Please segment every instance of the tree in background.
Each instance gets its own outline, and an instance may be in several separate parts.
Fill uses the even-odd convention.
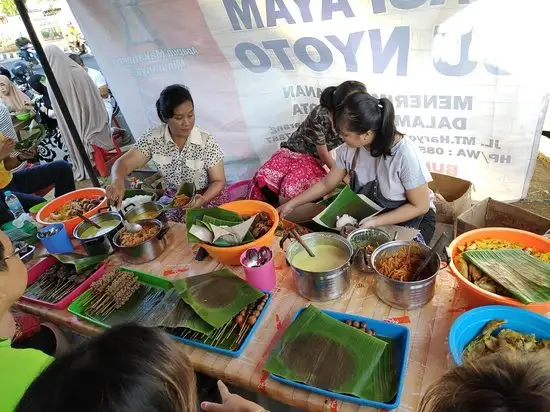
[[[14,0],[0,0],[0,11],[6,15],[9,16],[17,15],[18,11],[16,6],[14,2]]]

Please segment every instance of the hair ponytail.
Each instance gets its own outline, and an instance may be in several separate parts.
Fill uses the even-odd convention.
[[[337,86],[330,86],[323,90],[320,99],[320,105],[333,114],[339,107],[341,107],[345,99],[351,94],[359,92],[366,93],[366,87],[363,83],[358,81],[348,80]]]
[[[371,145],[371,154],[376,157],[382,155],[391,155],[391,148],[393,145],[395,135],[397,132],[395,125],[395,113],[393,103],[388,99],[384,97],[378,100],[381,110],[381,119],[380,128],[377,130],[375,138]]]
[[[352,132],[363,134],[369,131],[375,132],[375,137],[370,146],[371,155],[375,157],[391,155],[391,151],[394,141],[395,135],[400,133],[395,126],[395,114],[394,107],[390,100],[386,98],[378,99],[367,93],[359,93],[350,94],[344,101],[342,106],[337,109],[334,116],[334,121],[338,130],[344,128]]]

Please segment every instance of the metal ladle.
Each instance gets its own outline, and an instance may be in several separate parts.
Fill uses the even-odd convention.
[[[143,230],[143,228],[140,224],[132,222],[128,222],[125,215],[121,209],[118,209],[117,211],[121,217],[122,218],[122,222],[126,231],[129,233],[136,233],[142,230]]]

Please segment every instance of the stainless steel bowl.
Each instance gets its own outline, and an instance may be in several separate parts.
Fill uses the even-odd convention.
[[[440,268],[441,260],[439,256],[435,255],[425,270],[428,274],[424,279],[414,282],[404,282],[391,279],[380,273],[378,269],[381,259],[388,255],[395,253],[402,247],[413,245],[419,246],[423,251],[425,257],[431,249],[429,247],[413,241],[392,241],[378,247],[373,253],[371,257],[371,264],[375,271],[376,286],[375,291],[376,295],[383,301],[390,306],[402,309],[413,309],[421,307],[428,303],[433,297],[435,293],[435,288],[436,276]]]
[[[140,220],[149,219],[156,219],[160,221],[164,224],[167,224],[167,219],[166,214],[163,207],[160,203],[154,202],[147,202],[140,205],[136,206],[132,204],[126,206],[124,210],[127,221],[131,223],[134,223]],[[149,217],[142,217],[145,215],[149,215]]]
[[[131,246],[122,246],[118,240],[123,229],[119,230],[114,237],[113,241],[115,245],[121,253],[124,260],[129,263],[138,264],[145,263],[154,260],[162,254],[166,247],[166,242],[165,235],[169,229],[169,226],[164,226],[158,219],[146,219],[135,222],[142,225],[149,222],[153,222],[160,230],[157,235],[137,245]]]
[[[390,235],[386,232],[382,230],[374,228],[359,228],[350,233],[347,237],[348,241],[352,244],[354,251],[354,255],[352,261],[355,267],[364,272],[369,273],[374,273],[374,270],[370,264],[370,260],[372,253],[365,253],[365,247],[369,245],[373,246],[375,249],[379,246],[388,242],[391,241]]]
[[[308,299],[316,301],[324,301],[336,299],[346,292],[350,285],[351,276],[350,269],[350,261],[353,254],[353,248],[349,241],[339,235],[332,233],[319,232],[303,235],[302,238],[307,245],[314,250],[316,245],[334,245],[346,251],[348,255],[348,259],[345,264],[330,271],[322,272],[312,272],[299,269],[292,265],[292,260],[297,253],[304,249],[297,241],[292,242],[289,246],[286,254],[287,260],[292,267],[293,277],[297,287],[299,294]]]
[[[84,249],[89,256],[93,256],[105,254],[112,254],[115,250],[115,246],[113,242],[113,239],[118,230],[123,226],[120,214],[116,212],[103,212],[89,218],[91,221],[101,226],[101,223],[110,221],[114,221],[118,222],[112,229],[105,233],[98,236],[86,237],[86,238],[81,235],[92,226],[88,222],[83,221],[76,226],[73,232],[73,237],[80,241]]]

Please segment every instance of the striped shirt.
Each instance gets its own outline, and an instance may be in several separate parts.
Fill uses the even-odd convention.
[[[18,140],[17,135],[13,126],[8,106],[0,100],[0,134],[17,142]]]

